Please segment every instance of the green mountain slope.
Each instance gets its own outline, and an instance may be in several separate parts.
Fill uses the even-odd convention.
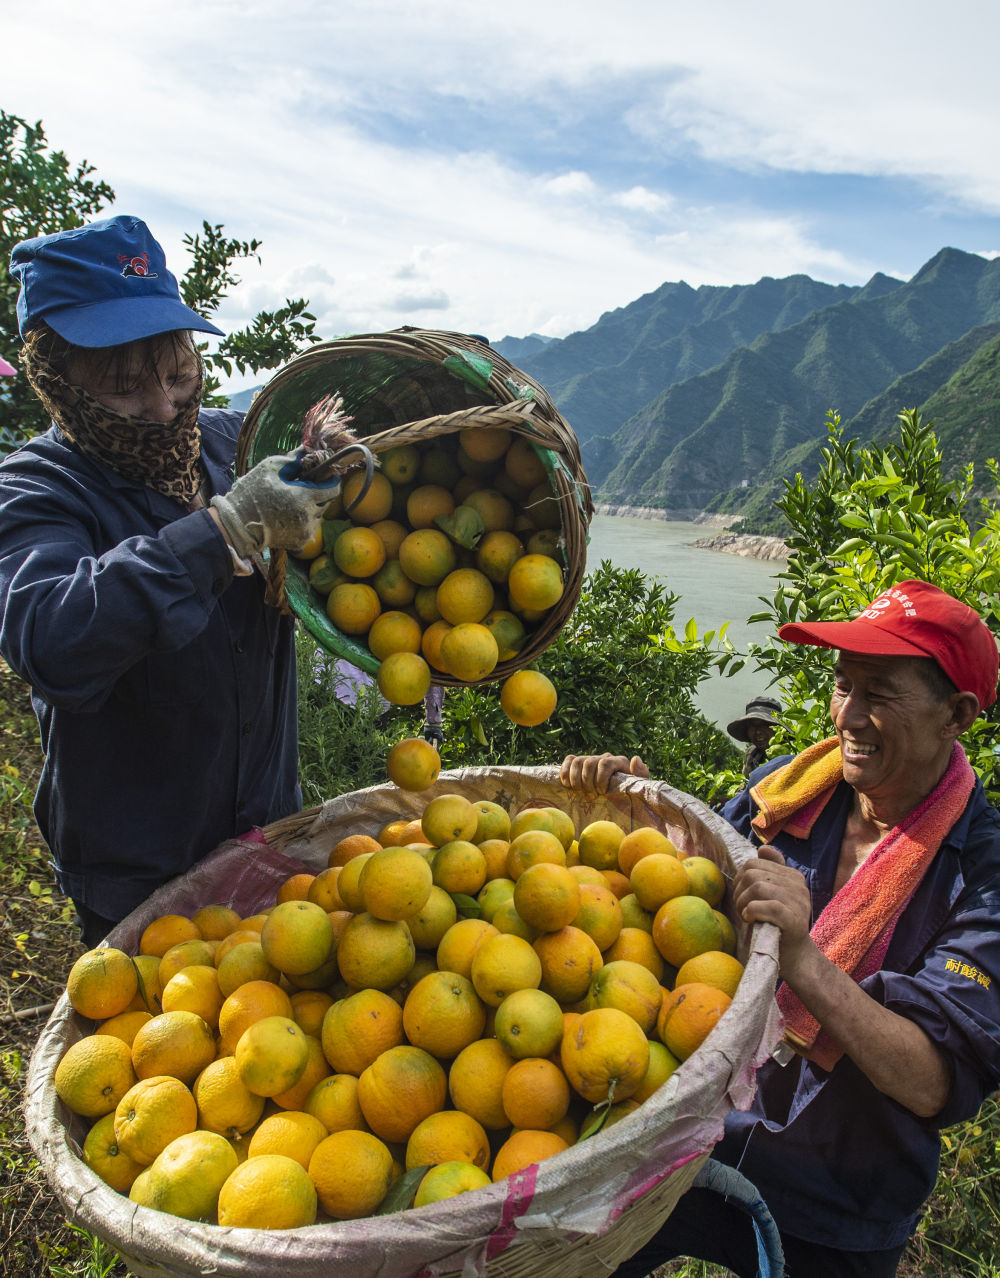
[[[783,465],[783,454],[823,437],[825,414],[833,407],[847,421],[904,374],[915,369],[973,327],[1000,322],[1000,259],[990,262],[975,255],[944,248],[908,282],[881,294],[878,290],[819,310],[783,331],[765,333],[709,371],[670,387],[631,417],[612,437],[583,443],[584,464],[599,500],[621,505],[646,505],[669,511],[674,517],[688,518],[714,506],[723,494],[745,491],[748,499],[759,482],[769,482]]]

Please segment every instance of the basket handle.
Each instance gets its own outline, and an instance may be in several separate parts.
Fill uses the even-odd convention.
[[[566,446],[562,439],[536,424],[530,417],[537,403],[532,399],[523,399],[500,405],[480,405],[391,427],[365,438],[365,444],[376,454],[420,437],[427,438],[459,431],[468,427],[507,428],[534,439],[550,450],[565,452]]]

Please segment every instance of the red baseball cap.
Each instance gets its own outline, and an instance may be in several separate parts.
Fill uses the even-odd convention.
[[[928,657],[934,659],[960,691],[975,694],[981,711],[996,700],[999,660],[996,639],[975,610],[930,583],[917,580],[901,581],[869,603],[854,619],[846,622],[787,623],[779,628],[778,636],[785,641],[827,647],[860,654]]]

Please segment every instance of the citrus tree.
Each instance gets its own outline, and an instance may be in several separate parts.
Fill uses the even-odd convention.
[[[774,595],[750,621],[767,624],[772,637],[751,646],[750,657],[779,685],[785,727],[770,751],[798,751],[831,733],[828,705],[833,683],[831,650],[776,640],[776,630],[787,621],[847,621],[878,595],[903,580],[920,579],[936,585],[977,610],[996,635],[1000,631],[1000,476],[996,462],[988,463],[988,480],[979,484],[971,463],[954,478],[947,477],[932,426],[914,408],[899,413],[899,440],[860,448],[856,440],[845,440],[838,415],[830,414],[822,467],[815,480],[807,483],[800,475],[787,482],[778,506],[791,524],[790,555]],[[963,744],[992,801],[1000,799],[1000,768],[996,756],[1000,737],[1000,714],[995,703],[963,738]]]
[[[77,227],[108,210],[116,194],[87,161],[72,163],[62,151],[51,149],[41,122],[34,124],[0,109],[0,354],[16,365],[20,343],[16,315],[18,284],[8,273],[11,249],[22,240]],[[278,367],[305,345],[320,339],[314,333],[315,321],[304,299],[286,300],[285,305],[275,311],[258,313],[247,327],[226,336],[209,352],[207,341],[199,347],[206,364],[205,403],[226,404],[219,394],[220,376]],[[260,241],[226,237],[222,226],[204,222],[199,232],[183,237],[191,261],[178,283],[184,302],[201,315],[209,318],[240,279],[232,269],[238,260],[259,259]],[[0,452],[5,452],[48,427],[47,417],[24,377],[14,377],[0,383]]]

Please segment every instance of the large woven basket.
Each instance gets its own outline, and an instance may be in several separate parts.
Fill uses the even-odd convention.
[[[79,1159],[87,1124],[69,1113],[54,1094],[53,1073],[66,1048],[91,1029],[62,996],[30,1060],[25,1103],[26,1131],[43,1171],[71,1219],[110,1242],[139,1278],[272,1278],[432,1278],[462,1274],[462,1278],[603,1278],[650,1239],[670,1214],[719,1139],[727,1112],[750,1105],[756,1069],[781,1036],[773,992],[777,974],[778,932],[770,925],[751,928],[734,919],[745,972],[733,1002],[701,1047],[640,1108],[617,1124],[504,1182],[421,1209],[288,1231],[264,1233],[189,1222],[137,1206],[99,1180]],[[731,827],[697,800],[662,783],[624,777],[607,797],[578,795],[561,788],[555,768],[475,768],[444,774],[426,795],[413,796],[386,785],[350,794],[266,828],[267,845],[235,840],[223,845],[184,876],[163,887],[109,935],[109,942],[134,952],[147,922],[167,911],[189,913],[209,902],[227,901],[245,915],[273,902],[277,887],[293,872],[324,868],[331,846],[348,833],[376,833],[389,819],[418,816],[429,796],[450,791],[497,802],[511,811],[533,802],[556,802],[570,813],[579,828],[597,818],[613,819],[625,829],[653,823],[687,853],[709,856],[728,878],[755,851]],[[721,908],[733,915],[729,890]]]
[[[503,427],[529,440],[543,460],[560,512],[564,588],[562,598],[548,613],[517,656],[499,664],[484,682],[503,678],[533,661],[552,642],[577,602],[585,569],[587,537],[593,506],[575,435],[543,388],[483,342],[463,334],[406,328],[386,333],[353,336],[318,344],[291,360],[257,395],[246,415],[237,444],[236,472],[240,475],[267,456],[290,451],[301,445],[302,420],[307,410],[327,394],[340,393],[354,430],[376,454],[404,444],[416,444],[472,427]],[[321,646],[373,675],[379,664],[366,647],[333,626],[300,563],[289,557],[284,588],[290,607]],[[462,683],[454,677],[434,669],[432,682],[447,687]]]

